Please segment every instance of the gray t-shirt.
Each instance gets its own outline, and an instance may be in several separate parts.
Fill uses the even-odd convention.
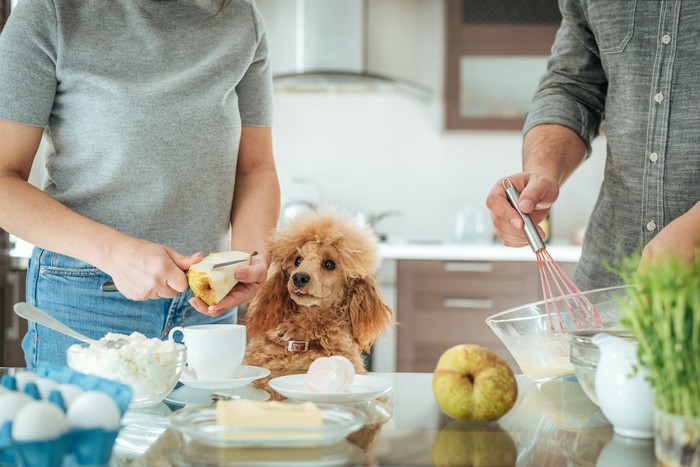
[[[600,123],[604,118],[607,143],[607,157],[602,187],[585,235],[583,253],[573,278],[582,290],[619,284],[621,279],[606,269],[605,262],[616,265],[622,257],[638,252],[663,228],[700,201],[700,25],[700,2],[675,0],[664,1],[620,0],[560,0],[563,19],[549,64],[527,118],[525,130],[544,123],[557,123],[576,131],[588,142],[597,135]]]
[[[264,24],[253,0],[234,0],[217,14],[220,0],[21,0],[13,11],[0,37],[0,119],[46,128],[50,151],[45,162],[48,175],[44,191],[77,212],[134,236],[170,245],[184,254],[230,249],[230,223],[236,164],[242,126],[270,126],[272,86]]]

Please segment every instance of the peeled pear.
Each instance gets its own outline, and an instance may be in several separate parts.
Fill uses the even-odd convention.
[[[203,260],[192,265],[188,271],[188,279],[189,285],[194,295],[202,300],[208,305],[213,305],[219,303],[231,290],[236,285],[238,281],[235,277],[235,271],[239,268],[250,264],[256,252],[251,253],[239,251],[226,251],[208,254]],[[242,260],[243,261],[224,267],[213,269],[215,264],[233,261]]]

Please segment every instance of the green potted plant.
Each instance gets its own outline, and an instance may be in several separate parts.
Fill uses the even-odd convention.
[[[654,419],[655,439],[655,454],[661,466],[700,466],[700,254],[695,259],[692,263],[672,257],[638,268],[639,257],[628,258],[622,265],[621,275],[627,285],[633,286],[628,289],[629,300],[622,303],[621,324],[638,339],[638,354],[639,364],[648,370],[654,394],[655,415]]]

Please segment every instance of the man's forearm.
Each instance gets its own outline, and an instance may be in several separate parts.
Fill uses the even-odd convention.
[[[585,142],[578,134],[566,127],[554,124],[542,124],[534,127],[527,132],[524,138],[523,149],[523,171],[537,173],[551,177],[559,182],[560,186],[574,171],[586,157],[587,149]]]

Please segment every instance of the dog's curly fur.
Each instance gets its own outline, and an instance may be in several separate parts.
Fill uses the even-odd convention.
[[[305,373],[312,362],[322,356],[341,355],[349,358],[358,373],[366,373],[362,356],[391,323],[393,314],[379,293],[375,276],[379,261],[376,238],[369,228],[362,226],[346,215],[334,210],[312,211],[289,221],[272,235],[270,241],[271,264],[267,279],[248,308],[245,321],[249,339],[244,363],[271,369],[271,377],[289,374]],[[292,352],[268,339],[275,336],[288,340],[314,341],[319,348],[296,352]]]

